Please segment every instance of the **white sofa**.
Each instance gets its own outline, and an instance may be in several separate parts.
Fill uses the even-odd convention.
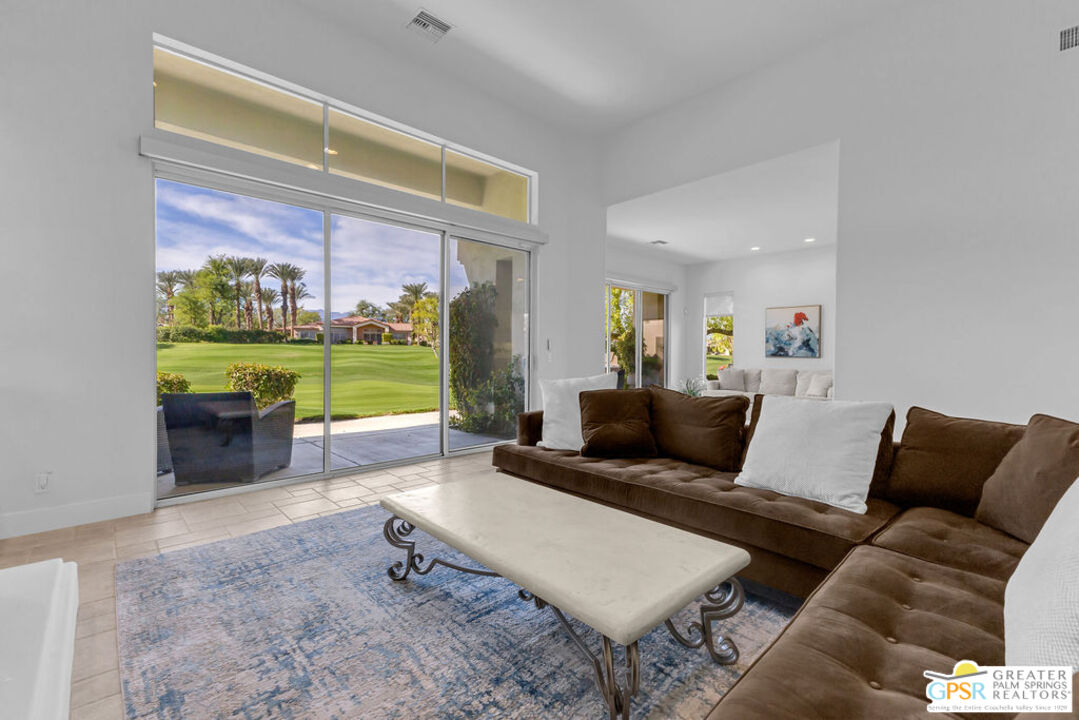
[[[756,394],[782,395],[824,400],[833,398],[833,378],[831,370],[803,370],[774,368],[754,369],[729,368],[718,372],[718,380],[707,380],[702,395],[709,396],[743,395],[749,398],[751,402]]]

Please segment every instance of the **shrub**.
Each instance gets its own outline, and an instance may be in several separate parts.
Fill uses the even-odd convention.
[[[162,371],[157,371],[157,399],[156,404],[160,406],[162,393],[185,393],[190,392],[190,383],[182,374]]]
[[[710,373],[706,375],[706,379],[710,381],[718,381],[718,375],[714,373]]]
[[[270,366],[258,363],[238,362],[228,366],[225,372],[227,380],[226,386],[229,391],[251,392],[258,407],[262,409],[276,402],[291,399],[300,376],[299,372],[280,366]]]
[[[498,320],[495,304],[497,293],[495,286],[489,282],[475,284],[458,294],[450,303],[450,325],[454,330],[455,342],[449,345],[449,377],[450,391],[457,414],[451,418],[451,426],[467,432],[500,434],[514,432],[516,427],[516,415],[524,409],[524,380],[519,356],[515,356],[504,366],[496,367],[494,352],[494,335]]]
[[[392,333],[388,332],[384,332],[381,336],[381,340],[382,344],[392,344],[393,340]]]
[[[285,342],[286,338],[281,332],[254,329],[250,330],[236,329],[229,329],[217,326],[206,328],[201,328],[193,326],[164,326],[157,328],[157,341],[167,343],[194,343],[198,342],[219,343],[256,344],[278,343]]]

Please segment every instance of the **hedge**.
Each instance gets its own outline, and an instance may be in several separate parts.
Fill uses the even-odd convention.
[[[157,399],[156,404],[160,406],[162,393],[186,393],[190,392],[190,383],[182,374],[162,371],[157,371]]]
[[[237,362],[229,365],[225,371],[227,381],[226,386],[228,390],[239,392],[251,392],[257,405],[261,409],[279,401],[288,400],[293,397],[296,384],[300,377],[300,373],[284,367],[247,362]]]
[[[286,342],[287,338],[284,334],[276,331],[254,329],[250,330],[239,330],[220,327],[201,328],[192,326],[164,326],[157,328],[157,341],[164,343],[195,343],[199,342],[252,344],[279,343]]]

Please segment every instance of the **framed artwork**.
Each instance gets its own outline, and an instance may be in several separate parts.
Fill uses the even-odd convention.
[[[821,358],[821,305],[800,306],[767,308],[765,320],[765,357]]]

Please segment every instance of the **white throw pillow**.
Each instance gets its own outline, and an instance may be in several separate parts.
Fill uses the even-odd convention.
[[[762,369],[759,392],[764,394],[790,396],[794,396],[797,385],[797,370],[773,369]]]
[[[1004,604],[1005,656],[1007,665],[1060,666],[1067,665],[1079,672],[1079,481],[1075,481],[1059,501],[1007,583]]]
[[[811,376],[805,396],[811,398],[826,398],[830,397],[829,392],[833,385],[833,378],[831,372],[820,372]]]
[[[719,370],[717,374],[718,380],[720,384],[720,389],[725,390],[745,391],[745,374],[743,370],[739,369],[727,368],[728,369]]]
[[[586,377],[554,380],[540,380],[540,387],[544,405],[543,410],[542,439],[537,444],[543,448],[579,451],[584,443],[582,433],[579,394],[588,390],[613,389],[617,388],[618,376],[615,372]]]
[[[760,392],[762,370],[758,368],[756,369],[743,369],[745,378],[745,391],[755,394]]]
[[[839,401],[824,403],[813,400],[773,396],[764,396],[759,420],[750,443],[742,472],[735,481],[739,485],[772,490],[782,494],[814,500],[861,514],[866,512],[866,499],[875,468],[883,428],[893,409],[889,403]]]

